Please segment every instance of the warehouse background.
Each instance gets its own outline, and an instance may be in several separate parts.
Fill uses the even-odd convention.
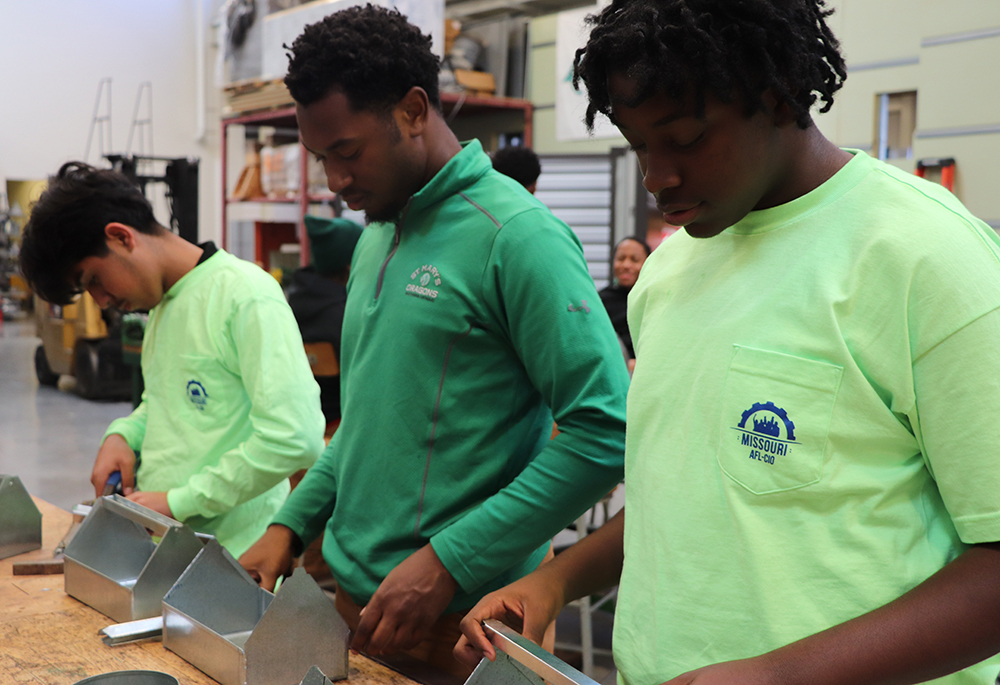
[[[92,0],[86,3],[59,0],[7,1],[0,3],[0,57],[5,65],[6,96],[0,110],[0,192],[8,180],[43,179],[63,162],[84,157],[101,80],[111,78],[111,141],[105,141],[105,152],[124,152],[142,83],[151,83],[152,154],[201,158],[200,221],[202,238],[220,239],[221,189],[219,125],[221,90],[226,77],[218,68],[217,17],[222,0]],[[1000,94],[993,65],[1000,63],[1000,3],[977,0],[838,0],[830,23],[842,42],[850,72],[832,112],[816,117],[820,128],[836,143],[878,154],[879,96],[915,93],[911,137],[902,141],[903,153],[890,147],[891,162],[912,171],[918,159],[948,156],[956,160],[955,192],[977,216],[1000,229],[1000,195],[994,191],[1000,181]],[[603,154],[625,144],[619,136],[571,142],[557,139],[557,13],[532,19],[509,12],[505,15],[467,18],[462,25],[484,36],[499,35],[490,26],[525,25],[524,59],[503,62],[504,82],[519,86],[534,105],[534,148],[541,154]],[[90,161],[97,163],[100,151],[97,139],[91,142]],[[900,117],[906,130],[906,111],[894,110],[893,121]],[[894,96],[888,105],[899,108],[900,98]],[[459,3],[448,3],[446,13]]]

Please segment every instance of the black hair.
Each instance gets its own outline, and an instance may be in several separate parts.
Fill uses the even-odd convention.
[[[109,253],[104,229],[109,223],[118,222],[148,234],[157,234],[166,230],[155,220],[151,205],[138,187],[124,175],[109,169],[97,169],[81,162],[68,162],[61,167],[55,176],[50,177],[47,188],[32,206],[29,220],[23,231],[20,252],[20,269],[30,286],[42,299],[55,304],[69,304],[82,288],[71,281],[72,270],[83,260],[92,256],[103,257]]]
[[[641,238],[636,236],[627,236],[618,242],[614,247],[612,254],[612,259],[620,246],[627,241],[633,241],[638,243],[644,250],[647,257],[651,256],[651,249],[647,242]]]
[[[623,72],[636,83],[633,107],[659,91],[678,101],[693,93],[698,117],[703,114],[705,93],[710,93],[722,102],[732,102],[736,97],[745,105],[747,117],[764,107],[761,96],[769,88],[794,112],[798,126],[806,129],[811,123],[810,109],[818,99],[823,102],[820,112],[827,112],[833,104],[833,95],[846,79],[846,67],[836,39],[825,20],[834,11],[826,8],[824,0],[614,0],[609,6],[586,20],[593,26],[587,45],[575,52],[573,84],[585,83],[589,99],[585,122],[592,130],[595,114],[612,115],[607,83],[609,74]]]
[[[304,106],[314,104],[335,89],[343,91],[355,111],[374,111],[385,115],[416,85],[427,93],[429,103],[440,111],[440,99],[438,85],[439,59],[431,50],[431,37],[423,34],[396,10],[390,10],[369,4],[364,7],[356,6],[332,14],[306,27],[290,46],[283,45],[288,51],[289,65],[284,81],[295,101]]]
[[[494,169],[512,178],[527,188],[536,182],[541,172],[541,165],[537,154],[529,148],[518,146],[510,146],[499,149],[492,154],[492,164]]]

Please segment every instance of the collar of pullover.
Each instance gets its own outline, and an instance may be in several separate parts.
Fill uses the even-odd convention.
[[[448,161],[431,180],[412,197],[408,209],[409,213],[423,210],[442,200],[459,193],[474,183],[492,168],[491,160],[483,151],[481,144],[477,139],[462,143],[462,150]]]

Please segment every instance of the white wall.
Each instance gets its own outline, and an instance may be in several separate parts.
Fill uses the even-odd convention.
[[[5,189],[5,180],[40,179],[54,173],[63,162],[84,157],[100,79],[112,78],[112,148],[106,152],[125,152],[140,83],[152,82],[153,155],[173,157],[191,156],[200,158],[200,240],[219,238],[221,184],[219,173],[218,89],[214,83],[214,50],[210,46],[214,36],[210,23],[220,0],[0,0],[0,62],[3,66],[3,94],[0,98],[0,193]],[[205,40],[204,79],[198,79],[197,33],[201,19]],[[91,146],[89,163],[101,165],[96,134]],[[157,218],[164,224],[168,217],[157,201]],[[204,102],[204,126],[199,128],[199,101]],[[199,83],[204,84],[204,98],[199,100]]]

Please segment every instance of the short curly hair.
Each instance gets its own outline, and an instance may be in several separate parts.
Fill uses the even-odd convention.
[[[295,101],[306,107],[325,97],[331,90],[338,89],[345,93],[355,111],[389,112],[416,85],[425,91],[432,106],[440,111],[440,99],[438,83],[439,59],[431,50],[431,37],[423,34],[399,12],[368,4],[342,10],[306,27],[290,46],[283,46],[288,50],[289,66],[284,81]]]
[[[636,84],[634,102],[638,104],[659,91],[678,101],[693,93],[699,117],[703,113],[706,92],[723,102],[742,101],[748,117],[763,107],[762,94],[770,88],[791,108],[801,129],[811,125],[810,109],[820,99],[823,103],[820,112],[827,112],[833,104],[833,95],[846,79],[846,68],[837,40],[825,21],[834,11],[825,7],[825,0],[617,0],[587,20],[593,27],[587,44],[575,53],[573,85],[585,84],[589,100],[585,121],[591,130],[597,112],[611,117],[611,103],[606,81],[610,73],[626,73]]]
[[[139,188],[124,175],[109,169],[98,169],[81,162],[68,162],[61,167],[55,176],[50,177],[47,188],[32,206],[29,220],[23,231],[19,259],[21,271],[32,288],[43,300],[60,305],[70,303],[82,289],[71,280],[72,272],[82,260],[92,256],[103,257],[109,253],[104,227],[113,222],[125,224],[143,233],[156,234],[166,230],[155,219],[151,205]]]
[[[538,155],[530,148],[518,146],[508,146],[495,151],[491,157],[493,168],[517,181],[522,185],[526,187],[530,186],[536,182],[541,172],[541,167]]]

